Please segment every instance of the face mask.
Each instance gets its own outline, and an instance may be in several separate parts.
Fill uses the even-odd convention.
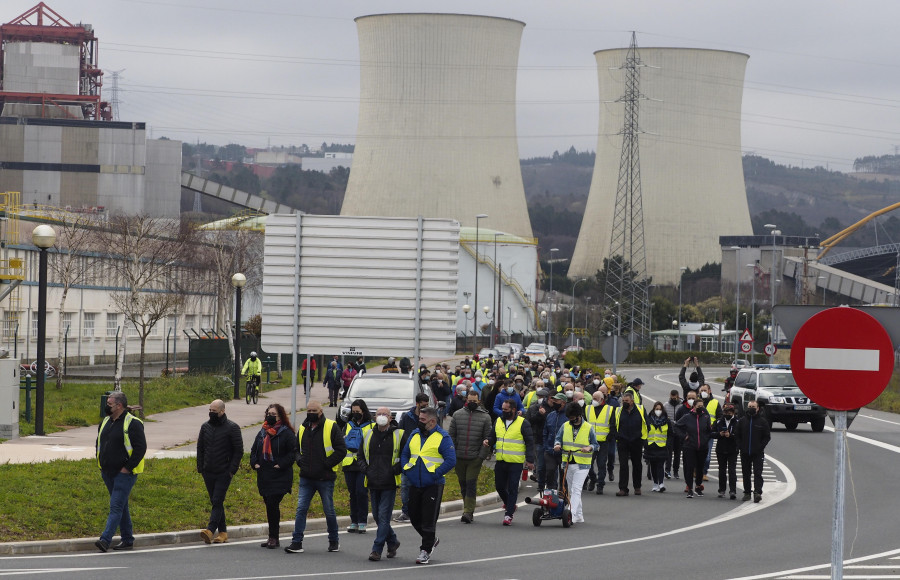
[[[470,401],[471,402],[467,402],[467,408],[472,411],[476,410],[478,406],[478,404],[479,403]]]
[[[599,386],[601,382],[599,379],[595,379],[594,378],[593,383],[595,386]]]
[[[514,387],[507,387],[506,390],[507,394],[513,394],[514,390],[515,390]]]
[[[458,393],[461,398],[465,398],[467,394],[467,390],[462,390]]]
[[[569,420],[569,423],[574,426],[578,426],[579,425],[581,421],[579,417],[574,417]]]
[[[420,433],[424,433],[428,431],[426,423],[419,421],[417,425],[418,429],[419,429]]]
[[[389,421],[388,417],[383,415],[380,415],[376,416],[376,424],[379,426],[383,426],[381,427],[388,425]]]
[[[580,407],[584,407],[585,403],[584,399],[580,399],[582,400],[578,400],[577,403]]]
[[[631,403],[627,402],[623,402],[622,404],[625,409],[630,409],[632,405]]]
[[[209,419],[211,423],[217,424],[220,422],[220,418],[217,412],[209,412]]]
[[[491,386],[495,384],[495,381],[492,379],[488,381],[488,385],[492,385]]]
[[[508,420],[513,418],[515,416],[514,415],[513,411],[503,411],[503,418]]]
[[[687,405],[691,407],[693,407],[693,406],[695,399],[694,399],[690,398],[692,399],[687,399]]]
[[[748,408],[746,412],[750,417],[755,416],[757,413],[757,409],[752,408]]]
[[[695,410],[698,415],[704,411],[704,407],[702,406],[697,406]]]
[[[307,413],[307,421],[308,421],[312,424],[316,424],[319,420],[319,414],[317,413]]]
[[[266,423],[270,426],[274,426],[277,422],[278,421],[278,417],[267,415],[266,419]]]
[[[105,408],[105,414],[107,415],[111,415],[113,411],[113,409],[109,406],[107,405]]]
[[[464,374],[465,378],[471,378],[472,375],[469,373]]]
[[[608,378],[612,376],[611,373],[605,373],[604,376],[606,378]]]
[[[676,404],[678,403],[678,398],[671,398],[670,401],[671,403]]]
[[[549,378],[546,378],[542,380],[545,385],[549,385],[550,383],[550,382]]]
[[[701,392],[700,395],[702,399],[706,399],[709,397],[709,393],[705,392]]]
[[[256,357],[254,356],[249,358],[253,361],[257,360],[256,359]]]
[[[362,420],[362,413],[352,413],[351,416],[352,420],[358,422]]]
[[[730,413],[726,413],[725,416],[725,417],[730,419],[734,417],[734,414]]]
[[[544,399],[543,397],[538,397],[537,401],[539,406],[540,405],[543,403]]]
[[[699,386],[699,382],[697,381],[689,381],[689,383],[692,388],[692,390],[694,390]]]
[[[654,412],[657,417],[661,417],[663,413],[663,411],[658,409],[654,411]]]
[[[592,406],[595,407],[599,407],[602,403],[602,402],[597,400],[593,400],[592,402]]]
[[[574,391],[570,390],[566,390],[568,391],[565,391],[566,396],[571,399],[573,397],[574,393]]]

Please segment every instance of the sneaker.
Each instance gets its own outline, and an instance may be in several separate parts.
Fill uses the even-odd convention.
[[[753,498],[754,503],[759,503],[761,500],[761,495],[760,493],[756,493],[755,495],[754,493],[754,500]]]
[[[671,479],[672,476],[670,471],[666,471],[665,474],[665,478],[667,479]],[[676,476],[677,478],[677,475]]]
[[[705,473],[702,477],[702,481],[709,481],[709,479],[707,475]]]
[[[677,479],[679,478],[679,474],[678,470],[674,470],[673,473],[673,478]]]
[[[401,513],[394,521],[401,523],[405,523],[410,521],[410,519],[409,515],[405,513]]]
[[[430,554],[424,550],[421,550],[419,555],[416,559],[416,564],[428,564],[430,560]]]
[[[701,484],[698,486],[700,491],[703,491],[705,488],[706,487],[702,484]]]
[[[700,485],[695,490],[695,494],[699,497],[703,497],[704,495],[703,491]]]
[[[735,500],[736,498],[736,493],[733,492],[729,494],[729,499],[731,500]]]
[[[666,490],[666,488],[665,483],[661,483],[659,486],[659,492],[665,492]]]
[[[718,494],[717,498],[724,498],[725,496],[725,492],[723,491],[719,491]]]
[[[292,541],[290,545],[283,550],[287,553],[303,553],[304,551],[302,544],[302,542],[294,542]]]
[[[659,485],[657,484],[655,484],[651,490],[653,492],[659,492]]]
[[[133,549],[133,543],[125,543],[124,541],[120,541],[120,542],[111,548],[115,551],[128,551]]]
[[[745,492],[742,497],[742,501],[749,501],[751,498],[751,494],[747,492]]]
[[[695,496],[694,495],[692,492],[688,492],[686,496],[687,499],[691,499]]]
[[[326,551],[331,552],[339,552],[340,550],[340,545],[338,541],[329,541],[328,550]]]
[[[380,561],[381,557],[381,554],[375,551],[372,551],[369,556],[368,559],[371,561]]]
[[[687,492],[691,492],[691,488],[690,485],[686,485],[684,491]]]
[[[94,544],[100,551],[104,553],[108,551],[110,544],[110,543],[102,539],[98,539]]]
[[[587,491],[594,491],[596,486],[596,482],[594,480],[590,480],[588,484]]]
[[[603,487],[600,487],[598,486],[595,491],[596,495],[603,495]]]
[[[620,490],[616,492],[616,496],[621,497],[627,496],[628,494],[628,490],[626,489],[620,489]]]
[[[349,533],[357,533],[358,531],[358,524],[354,523],[352,523],[347,527],[346,531]]]
[[[608,474],[608,478],[610,482],[611,482],[615,481],[614,474],[613,470],[609,470]]]
[[[529,477],[529,479],[533,482],[537,482],[537,477],[532,473]]]
[[[396,557],[398,548],[400,547],[400,543],[398,542],[395,544],[388,544],[387,549],[387,558],[392,558]]]
[[[357,525],[357,533],[361,534],[365,534],[366,532],[366,523],[362,523]]]
[[[200,532],[200,538],[207,544],[212,544],[213,535],[212,531],[208,529],[205,529]]]
[[[502,525],[507,526],[511,526],[513,517],[508,515],[503,518],[503,520]]]

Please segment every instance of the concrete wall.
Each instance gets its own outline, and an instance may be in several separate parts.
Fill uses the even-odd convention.
[[[525,237],[532,237],[524,194],[517,145],[515,112],[517,63],[523,23],[507,19],[449,14],[385,14],[357,18],[360,47],[361,98],[358,131],[352,168],[341,215],[370,216],[389,215],[453,218],[463,226],[475,226],[475,214],[484,213],[490,215],[480,225],[500,229]]]
[[[79,94],[80,63],[80,46],[75,44],[66,44],[31,42],[11,42],[4,45],[3,90],[13,92],[25,92],[75,95]]]
[[[640,92],[648,99],[640,101],[640,163],[643,203],[643,220],[648,273],[655,283],[677,283],[682,265],[695,269],[721,258],[718,236],[752,234],[742,170],[740,128],[742,89],[748,55],[724,51],[672,48],[639,48],[639,55],[646,67],[640,69]],[[624,94],[624,63],[626,48],[595,52],[599,82],[600,121],[596,163],[584,220],[569,271],[570,277],[594,275],[609,255],[621,154],[624,105],[614,102]]]
[[[177,217],[180,213],[179,197],[171,194],[180,191],[181,183],[181,172],[182,142],[172,140],[147,140],[147,161],[144,182],[145,211],[151,215]]]

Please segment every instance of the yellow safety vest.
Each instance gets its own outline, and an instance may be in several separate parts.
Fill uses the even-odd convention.
[[[640,414],[642,423],[642,427],[641,440],[647,440],[648,436],[648,432],[647,427],[646,418],[642,407],[636,405],[636,408]],[[620,418],[623,407],[616,407],[616,421],[617,431],[620,423]]]
[[[356,460],[357,456],[357,451],[352,451],[348,449],[347,455],[345,457],[342,461],[342,466],[349,466]],[[366,425],[362,427],[363,436],[365,440],[366,433],[372,429],[373,423],[370,422]],[[351,429],[351,424],[347,422],[344,435],[345,439],[349,433]]]
[[[649,426],[648,439],[648,445],[656,445],[662,448],[666,447],[668,428],[668,424],[664,424],[661,428],[656,427],[652,425]]]
[[[393,441],[392,460],[391,464],[395,465],[399,463],[400,451],[400,444],[404,430],[400,429],[395,429],[393,432]],[[364,435],[363,449],[363,453],[366,463],[369,464],[370,450],[370,444],[373,433],[373,429],[369,429]],[[395,477],[395,482],[397,486],[401,485],[401,477],[399,473]],[[367,485],[367,476],[364,482],[365,487]]]
[[[536,395],[536,391],[529,391],[526,395],[523,403],[525,408],[527,409],[530,405]]]
[[[133,451],[128,430],[132,420],[137,420],[143,424],[142,420],[133,416],[130,412],[126,412],[124,420],[123,430],[124,446],[129,457],[132,455]],[[97,445],[97,453],[98,467],[100,464],[99,458],[100,444],[100,437],[103,430],[109,421],[110,417],[106,416],[103,421],[98,432]],[[133,474],[143,473],[145,464],[143,457],[136,468],[132,470]]]
[[[625,393],[631,393],[633,397],[635,403],[638,407],[642,407],[642,398],[640,394],[637,390],[632,387],[628,387],[625,391]]]
[[[706,406],[706,409],[709,414],[710,418],[711,425],[715,424],[716,418],[716,412],[719,405],[719,401],[713,397],[709,401]]]
[[[594,451],[584,453],[581,448],[590,446],[590,438],[589,440],[590,429],[584,429],[585,422],[579,426],[578,432],[573,438],[573,426],[568,420],[564,425],[562,443],[563,457],[567,459],[570,451],[576,464],[591,465]]]
[[[442,464],[444,460],[440,453],[439,449],[444,436],[439,431],[435,430],[425,441],[422,446],[421,433],[417,432],[412,435],[409,440],[410,458],[408,462],[402,469],[407,470],[412,469],[415,465],[418,459],[421,459],[428,472],[435,473],[438,466]]]
[[[612,414],[613,407],[607,404],[600,409],[599,413],[595,414],[595,407],[591,406],[588,411],[588,422],[592,425],[595,432],[596,439],[600,442],[606,441],[610,430],[609,424]]]
[[[495,448],[496,450],[496,460],[513,463],[525,463],[526,444],[522,432],[522,426],[524,422],[524,417],[518,416],[507,428],[502,417],[497,419],[495,426],[496,440]]]
[[[323,443],[325,450],[326,457],[330,456],[335,452],[331,442],[331,437],[332,429],[335,425],[335,421],[327,419],[325,419],[323,438]],[[302,456],[302,438],[306,428],[302,425],[298,428],[298,440],[299,452]],[[342,464],[338,464],[333,467],[334,472],[338,472]]]

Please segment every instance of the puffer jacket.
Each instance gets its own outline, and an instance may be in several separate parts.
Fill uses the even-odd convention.
[[[692,411],[684,414],[677,422],[676,427],[679,436],[683,439],[682,445],[684,450],[697,450],[706,449],[711,435],[711,425],[708,413],[704,410],[699,413]]]
[[[243,454],[243,441],[240,428],[237,424],[227,419],[227,415],[223,415],[219,424],[214,424],[209,421],[202,424],[197,443],[197,454],[196,461],[198,473],[219,474],[227,472],[233,475],[238,471]]]
[[[448,432],[455,447],[457,458],[465,460],[479,458],[484,459],[488,456],[489,448],[483,445],[483,441],[488,439],[492,427],[491,416],[480,404],[474,412],[465,407],[454,413],[449,426]]]
[[[444,461],[432,472],[428,471],[420,457],[415,464],[406,470],[406,466],[409,462],[411,455],[409,444],[412,438],[418,431],[417,429],[407,437],[401,456],[401,464],[411,486],[423,488],[435,485],[445,485],[444,475],[453,469],[456,464],[455,448],[449,434],[438,425],[434,430],[420,436],[420,443],[424,444],[425,440],[436,431],[443,435],[439,448],[439,453]]]

